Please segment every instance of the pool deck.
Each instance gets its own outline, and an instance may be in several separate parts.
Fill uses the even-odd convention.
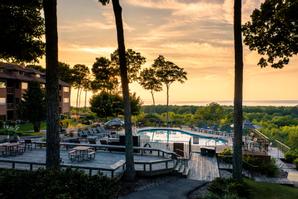
[[[115,165],[121,161],[125,161],[125,153],[119,152],[97,151],[94,160],[81,161],[79,162],[75,161],[71,162],[68,156],[68,151],[62,149],[60,152],[60,156],[62,160],[60,164],[71,165],[78,167],[89,167],[107,169],[112,169],[114,165]],[[0,160],[23,161],[25,162],[40,163],[46,163],[46,151],[44,148],[38,149],[39,148],[31,150],[33,151],[28,150],[21,155],[14,156],[0,157]],[[140,155],[136,154],[134,157],[135,162],[148,162],[162,160],[167,160],[167,158],[155,156],[144,155]],[[26,170],[30,170],[30,165],[26,164],[19,164],[15,163],[15,169]],[[155,164],[151,166],[153,171],[161,169],[164,169],[164,164]],[[12,163],[0,162],[0,168],[12,168]],[[135,169],[140,171],[144,169],[144,165],[140,164],[136,164]],[[45,167],[43,165],[34,165],[33,170],[38,168]],[[124,171],[121,167],[120,170],[116,172],[116,174]],[[101,172],[109,176],[109,172],[101,171]],[[92,173],[93,174],[97,173],[94,169]],[[169,165],[173,167],[175,165]]]
[[[197,153],[193,153],[191,159],[189,163],[190,169],[190,173],[188,177],[188,178],[192,180],[207,181],[211,181],[218,177],[220,177],[217,161],[216,157],[214,157],[202,156],[201,154]]]

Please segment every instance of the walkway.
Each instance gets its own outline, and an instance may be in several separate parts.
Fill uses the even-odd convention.
[[[172,179],[174,180],[163,182],[165,183],[155,185],[148,188],[140,191],[134,192],[126,196],[120,197],[120,199],[187,199],[187,194],[191,191],[202,185],[204,182],[197,181],[184,178],[179,178],[177,179]]]
[[[190,171],[190,173],[188,177],[189,179],[203,181],[211,181],[218,177],[220,177],[217,161],[216,157],[200,156],[202,155],[198,153],[194,153],[193,152],[192,157],[189,163]]]

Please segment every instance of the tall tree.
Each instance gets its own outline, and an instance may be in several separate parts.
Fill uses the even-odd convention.
[[[162,91],[162,83],[158,77],[157,76],[156,71],[152,68],[144,68],[140,73],[139,82],[142,87],[147,90],[150,90],[152,98],[153,104],[155,107],[155,103],[154,92],[158,92]]]
[[[58,69],[59,79],[71,85],[73,85],[75,81],[74,77],[73,76],[73,71],[69,64],[64,63],[62,62],[58,62]]]
[[[166,61],[164,56],[160,55],[154,60],[154,62],[152,66],[156,72],[157,77],[158,77],[163,84],[165,84],[167,92],[167,115],[166,113],[167,126],[169,123],[169,114],[168,110],[169,102],[169,92],[170,86],[173,82],[177,81],[181,83],[184,83],[185,80],[187,80],[187,72],[185,72],[183,68],[181,68],[172,62],[168,61]]]
[[[36,82],[30,82],[28,86],[28,89],[24,95],[23,94],[22,100],[18,109],[20,112],[21,119],[22,118],[30,121],[33,125],[34,132],[39,132],[40,130],[41,121],[45,120],[46,114],[46,109],[45,96],[44,91],[40,88],[40,83]]]
[[[91,84],[93,85],[91,86],[93,90],[102,90],[106,92],[109,91],[111,91],[117,88],[119,84],[118,77],[118,72],[116,68],[111,65],[111,61],[108,59],[104,57],[99,57],[101,58],[96,58],[96,60],[92,67],[92,72],[95,78]]]
[[[146,62],[146,58],[142,56],[139,52],[135,52],[134,50],[130,49],[128,49],[125,54],[126,58],[126,64],[128,76],[128,79],[130,83],[138,80],[140,69],[141,71],[141,66]],[[119,58],[119,54],[118,49],[111,54],[111,63],[119,72],[119,65],[120,67]]]
[[[119,58],[120,71],[122,91],[124,100],[124,111],[125,129],[125,133],[126,137],[125,141],[126,147],[126,180],[131,181],[135,180],[135,173],[133,151],[132,129],[131,122],[131,109],[129,95],[129,81],[127,73],[127,67],[125,53],[125,48],[124,35],[122,17],[122,8],[120,5],[119,0],[112,0],[114,14],[115,18],[117,33],[117,38]],[[108,0],[98,0],[104,5],[110,2]]]
[[[46,137],[47,139],[46,159],[46,164],[47,168],[51,168],[55,169],[59,168],[60,160],[60,149],[59,126],[59,114],[58,110],[59,104],[59,85],[57,72],[58,70],[58,43],[57,20],[57,0],[43,0],[43,4],[45,20],[45,28],[46,50],[46,91],[47,113],[47,132]]]
[[[298,16],[297,12],[298,8],[298,0],[265,0],[261,5],[260,9],[255,9],[251,16],[251,21],[247,22],[243,27],[244,43],[249,46],[249,50],[257,50],[260,55],[262,56],[258,64],[262,67],[266,67],[268,64],[275,68],[281,68],[285,65],[289,63],[289,58],[298,53]]]
[[[85,80],[86,82],[90,73],[89,68],[87,66],[80,64],[76,64],[75,66],[74,64],[73,70],[72,68],[74,82],[73,84],[76,89],[77,87],[77,91],[76,108],[80,107],[79,106],[79,102],[81,90],[81,88],[82,90],[84,85],[83,84]]]
[[[3,59],[7,61],[20,62],[38,62],[38,58],[40,58],[44,53],[44,44],[42,40],[42,37],[44,33],[44,21],[41,15],[42,4],[42,0],[25,0],[21,1],[17,0],[5,0],[0,3],[0,46],[0,59]]]
[[[243,112],[242,108],[243,94],[243,48],[242,44],[241,21],[241,14],[242,0],[234,0],[234,45],[235,65],[234,96],[234,128],[233,151],[233,178],[240,180],[242,177],[242,135],[243,131],[242,127],[243,121]]]

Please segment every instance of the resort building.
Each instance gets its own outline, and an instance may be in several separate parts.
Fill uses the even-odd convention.
[[[15,120],[19,119],[18,117],[17,110],[18,104],[21,102],[22,96],[28,88],[28,82],[39,82],[42,88],[45,88],[45,84],[46,80],[44,75],[46,74],[34,69],[25,68],[24,66],[8,63],[0,62],[0,120]],[[70,85],[60,80],[59,81],[59,114],[65,114],[69,113],[70,109]]]

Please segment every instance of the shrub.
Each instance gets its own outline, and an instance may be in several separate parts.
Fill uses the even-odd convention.
[[[296,169],[298,169],[298,158],[296,158],[293,163],[296,165]]]
[[[243,167],[248,170],[254,172],[255,172],[268,176],[273,177],[277,175],[278,173],[278,168],[275,163],[275,160],[273,159],[268,160],[266,159],[259,158],[252,156],[244,156],[243,161],[244,162]]]
[[[289,151],[285,153],[285,160],[290,163],[293,163],[294,160],[298,158],[298,150],[296,149],[291,149],[293,150],[289,150]]]
[[[248,186],[242,181],[237,181],[231,178],[231,179],[216,178],[209,186],[208,189],[211,193],[208,195],[214,196],[210,198],[227,199],[249,198],[249,189],[247,188]],[[209,197],[207,194],[207,198]]]
[[[118,184],[115,180],[109,178],[98,174],[90,177],[81,171],[68,169],[59,171],[47,170],[42,169],[40,170],[31,172],[29,171],[3,170],[0,171],[0,197],[4,199],[13,198],[22,198],[26,199],[37,198],[66,198],[77,199],[102,198],[109,199],[116,198],[119,189]]]

